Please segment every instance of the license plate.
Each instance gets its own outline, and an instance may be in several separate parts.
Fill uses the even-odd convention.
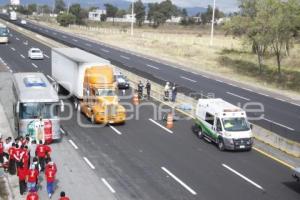
[[[241,145],[240,148],[243,149],[246,147],[243,145]]]

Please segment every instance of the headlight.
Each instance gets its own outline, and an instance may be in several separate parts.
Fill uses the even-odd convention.
[[[231,133],[225,132],[224,135],[226,137],[231,137]]]

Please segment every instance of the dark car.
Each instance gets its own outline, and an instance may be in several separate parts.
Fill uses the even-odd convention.
[[[300,179],[300,166],[299,168],[295,168],[293,172],[293,176],[299,183]]]
[[[128,81],[127,77],[123,76],[125,75],[120,74],[119,75],[115,75],[115,79],[117,83],[117,87],[120,89],[129,89],[130,85],[129,81]]]

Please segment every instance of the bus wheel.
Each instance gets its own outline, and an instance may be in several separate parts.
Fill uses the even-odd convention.
[[[220,151],[224,151],[225,150],[225,146],[222,138],[219,138],[218,141],[218,147]]]

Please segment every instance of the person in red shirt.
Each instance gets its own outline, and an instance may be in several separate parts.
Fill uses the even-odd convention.
[[[16,162],[14,157],[16,146],[16,145],[14,142],[11,147],[10,147],[8,151],[9,157],[9,163],[8,170],[10,174],[11,175],[15,175],[16,173]]]
[[[4,148],[3,141],[2,139],[2,135],[0,138],[0,163],[3,164]]]
[[[45,167],[45,162],[48,154],[49,155],[50,155],[51,149],[50,147],[46,145],[40,140],[39,144],[36,148],[36,154],[39,160],[39,162],[41,166],[41,171],[44,171]]]
[[[19,180],[20,194],[23,195],[26,191],[26,181],[28,174],[28,170],[26,169],[22,166],[21,165],[18,169],[18,173],[17,174],[19,178]]]
[[[29,192],[26,198],[26,200],[39,200],[39,196],[38,196],[37,192]]]
[[[60,194],[60,199],[58,200],[71,200],[66,196],[64,191],[63,190]]]
[[[29,168],[30,164],[30,158],[28,150],[28,148],[26,145],[22,150],[22,155],[21,162],[23,163],[23,167],[27,169]]]
[[[16,147],[14,153],[14,158],[18,169],[22,164],[21,162],[22,154],[23,151],[18,144],[16,144]]]
[[[29,192],[37,191],[37,184],[38,180],[39,172],[36,168],[35,170],[35,166],[33,164],[30,168],[30,171],[29,169],[28,173],[27,188]]]
[[[57,168],[56,164],[52,161],[51,162],[51,157],[45,168],[46,171],[48,168],[51,168],[55,170],[55,172],[57,172]]]
[[[47,190],[49,198],[51,198],[54,192],[54,185],[56,173],[56,171],[53,167],[49,167],[45,172],[45,175],[47,183]]]

